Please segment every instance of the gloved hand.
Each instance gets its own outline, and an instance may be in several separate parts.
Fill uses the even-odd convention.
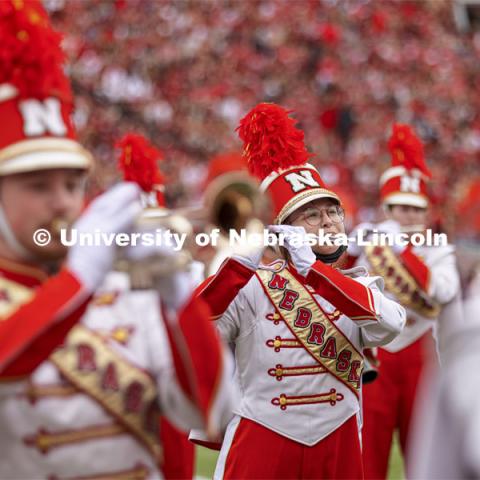
[[[388,219],[376,225],[375,228],[380,232],[396,234],[401,232],[400,224],[396,221],[392,219]]]
[[[399,223],[393,219],[389,219],[376,225],[375,229],[382,233],[392,234],[396,236],[401,233],[401,227]],[[388,244],[393,251],[397,254],[402,253],[404,249],[405,251],[406,245],[401,244],[398,240],[393,242],[393,244]]]
[[[296,269],[301,275],[306,276],[311,267],[316,262],[316,257],[311,247],[307,241],[307,234],[304,227],[287,225],[269,225],[269,230],[275,233],[282,233],[284,238],[284,244],[290,255],[292,261]]]
[[[122,182],[105,192],[93,201],[72,227],[77,231],[79,237],[83,234],[92,234],[96,231],[107,234],[128,233],[137,217],[141,213],[142,209],[140,202],[140,189],[137,184],[130,182]],[[77,278],[87,290],[93,292],[99,287],[105,276],[111,269],[116,253],[115,245],[98,244],[93,246],[77,244],[71,247],[67,255],[66,266]]]
[[[163,229],[151,227],[139,227],[137,232],[141,234],[147,234],[151,235],[155,238],[160,238],[162,242],[145,242],[137,241],[135,245],[131,245],[126,248],[124,254],[127,259],[135,262],[142,261],[153,257],[172,258],[179,253],[178,247],[172,237],[163,234]]]
[[[185,305],[192,295],[197,286],[204,280],[204,264],[200,262],[194,261],[190,263],[186,270],[181,270],[167,276],[163,276],[156,281],[156,286],[162,301],[169,308],[178,311]]]
[[[348,236],[348,254],[354,257],[358,257],[362,254],[363,250],[362,246],[358,245],[357,239],[358,239],[359,232],[362,232],[361,237],[364,241],[367,239],[369,231],[373,230],[374,226],[372,223],[364,222],[355,227],[352,232]]]
[[[149,279],[145,282],[149,287],[157,290],[163,303],[172,310],[180,310],[190,297],[195,289],[204,279],[204,266],[201,262],[191,261],[190,253],[185,250],[178,250],[178,246],[173,239],[160,233],[161,243],[155,244],[144,244],[140,242],[127,248],[125,254],[126,259],[138,264],[141,273]],[[162,264],[166,270],[173,269],[173,273],[159,273],[155,265],[159,265],[160,271]],[[158,233],[157,230],[145,229],[139,233]],[[137,283],[139,278],[134,278]]]
[[[259,265],[264,253],[265,247],[261,246],[260,248],[252,250],[250,253],[238,254],[234,255],[231,257],[246,267],[254,271],[258,269]]]

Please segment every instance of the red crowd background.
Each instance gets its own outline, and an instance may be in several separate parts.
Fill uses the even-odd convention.
[[[116,0],[84,1],[46,0],[55,27],[63,33],[76,99],[75,121],[81,141],[93,152],[98,163],[91,192],[103,189],[116,180],[114,143],[125,131],[134,130],[143,133],[166,154],[163,165],[168,181],[167,199],[172,207],[191,204],[201,197],[210,159],[221,153],[241,150],[235,130],[240,118],[259,101],[272,101],[294,110],[325,181],[345,198],[351,223],[378,219],[378,178],[390,161],[386,145],[394,121],[412,124],[425,143],[427,162],[433,173],[433,227],[446,232],[457,242],[471,244],[480,240],[480,29],[460,32],[454,20],[452,1],[339,0],[209,1]]]

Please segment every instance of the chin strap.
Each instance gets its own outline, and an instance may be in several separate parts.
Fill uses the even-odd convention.
[[[22,245],[20,243],[15,236],[9,224],[5,214],[2,206],[0,204],[0,234],[4,239],[8,246],[18,255],[20,259],[27,260],[32,259],[32,254]]]
[[[322,255],[324,254],[315,253],[316,259],[321,262],[327,264],[332,264],[336,262],[347,249],[348,247],[345,245],[341,245],[336,251],[330,254]]]

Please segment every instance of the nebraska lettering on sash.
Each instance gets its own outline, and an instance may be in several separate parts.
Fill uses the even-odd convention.
[[[120,387],[118,381],[117,370],[114,363],[110,362],[105,369],[102,380],[102,388],[105,390],[111,390],[118,391]]]
[[[359,396],[361,372],[363,367],[363,356],[329,318],[323,311],[310,292],[284,267],[281,276],[268,270],[258,270],[256,274],[277,312],[303,347],[318,363]],[[289,288],[283,290],[276,287],[279,280],[274,280],[275,276],[286,280],[285,286],[288,282]]]
[[[91,346],[85,343],[81,343],[77,345],[77,369],[82,372],[93,372],[97,370],[95,359],[95,352]]]
[[[284,293],[282,299],[279,304],[280,308],[285,310],[292,311],[294,307],[294,305],[299,296],[299,294],[291,289],[287,289]]]
[[[273,289],[277,289],[284,290],[288,282],[289,281],[285,278],[275,273],[274,273],[269,283],[269,287]]]
[[[337,350],[335,337],[332,336],[327,339],[320,354],[323,358],[333,358],[331,359],[337,358]]]
[[[157,431],[153,429],[158,423],[158,415],[156,383],[146,372],[132,364],[110,347],[103,337],[81,325],[77,325],[70,331],[64,346],[51,355],[49,359],[72,385],[95,400],[125,428],[137,437],[148,449],[157,461],[161,454]]]
[[[295,325],[302,328],[305,328],[309,326],[312,316],[312,312],[308,309],[303,307],[299,307],[297,311],[297,316],[295,320]]]
[[[312,345],[323,345],[324,342],[325,326],[320,323],[313,323],[310,330],[310,333],[307,339],[307,342]]]

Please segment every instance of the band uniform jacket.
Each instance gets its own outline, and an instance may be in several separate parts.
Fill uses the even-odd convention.
[[[405,321],[405,312],[402,306],[382,295],[383,283],[380,278],[367,276],[365,268],[357,268],[343,274],[317,261],[306,278],[298,274],[292,266],[280,261],[259,268],[255,273],[232,258],[223,264],[218,273],[200,288],[199,294],[211,304],[221,336],[234,348],[236,363],[236,380],[240,393],[240,403],[234,414],[252,420],[282,435],[305,445],[316,444],[354,415],[359,414],[361,407],[361,350],[365,347],[382,345],[391,341],[400,333]]]
[[[206,386],[205,377],[212,368],[212,392],[203,391],[203,399],[193,394],[187,380],[198,373],[187,370],[193,363],[199,364],[188,335],[181,339],[182,348],[177,352],[172,336],[178,336],[178,331],[167,332],[167,322],[163,321],[157,293],[152,291],[129,291],[126,275],[115,272],[108,276],[102,290],[83,308],[81,320],[69,330],[61,345],[31,371],[29,363],[48,342],[48,338],[39,334],[36,342],[23,330],[25,349],[17,348],[15,362],[0,362],[0,478],[24,478],[75,479],[103,478],[146,479],[161,478],[162,451],[157,430],[159,415],[163,415],[184,431],[194,427],[208,428],[220,422],[220,417],[231,409],[228,394],[228,363],[217,343],[211,343],[209,358],[204,358],[211,367],[203,367],[195,379],[197,385]],[[37,283],[31,274],[12,272],[13,268],[2,264],[0,282],[2,317],[0,328],[17,315],[19,326],[23,320],[20,303],[27,309]],[[44,286],[37,295],[35,309],[28,310],[28,315],[42,317],[42,304],[56,304],[54,299],[64,295],[69,298],[61,305],[59,299],[57,324],[43,326],[50,337],[55,335],[67,305],[75,303],[74,280],[68,274],[60,273],[61,279]],[[193,333],[193,338],[202,339],[203,332],[200,326]],[[7,338],[14,342],[17,330],[10,330]],[[31,317],[25,324],[35,328],[35,320]],[[72,315],[85,298],[68,311]],[[198,311],[189,311],[194,320]],[[42,296],[49,289],[49,297]],[[8,346],[4,338],[2,348]],[[213,341],[205,337],[205,342]]]

